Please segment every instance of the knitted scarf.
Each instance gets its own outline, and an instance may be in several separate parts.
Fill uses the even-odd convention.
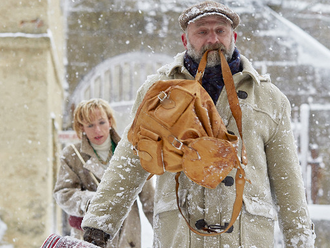
[[[202,85],[204,89],[208,92],[212,99],[215,105],[216,104],[224,84],[222,76],[221,65],[218,65],[214,67],[206,67],[202,81]],[[240,58],[240,54],[237,48],[235,48],[232,58],[228,63],[230,68],[233,75],[238,72],[242,71],[243,67],[242,69]],[[184,56],[184,65],[191,75],[195,77],[199,64],[194,61],[186,52]]]

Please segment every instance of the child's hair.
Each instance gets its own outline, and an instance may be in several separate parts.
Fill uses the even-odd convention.
[[[104,112],[107,116],[111,123],[112,127],[116,128],[116,122],[114,118],[113,111],[108,102],[102,99],[91,99],[89,100],[84,100],[79,103],[74,112],[74,114],[73,127],[76,132],[77,136],[81,139],[82,135],[82,128],[84,123],[89,123],[93,122],[94,118],[95,118],[94,113],[96,109],[98,109]]]

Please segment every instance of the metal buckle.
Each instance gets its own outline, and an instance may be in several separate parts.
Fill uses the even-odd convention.
[[[195,226],[198,230],[202,230],[207,232],[210,233],[210,232],[217,233],[216,229],[217,230],[224,230],[228,227],[229,223],[226,222],[225,225],[221,226],[222,225],[208,225],[204,219],[201,219],[196,221]],[[226,232],[226,233],[230,233],[233,232],[233,226],[231,226]]]
[[[139,156],[139,152],[137,148],[134,146],[133,145],[133,150],[135,153],[135,155]]]
[[[161,91],[158,96],[158,98],[160,101],[164,101],[167,97],[167,94],[163,91]]]
[[[181,149],[183,145],[183,143],[177,139],[177,138],[173,136],[173,138],[174,138],[172,142],[171,141],[172,146],[179,150],[181,150]],[[179,146],[176,145],[179,144]],[[176,142],[175,144],[173,143]]]

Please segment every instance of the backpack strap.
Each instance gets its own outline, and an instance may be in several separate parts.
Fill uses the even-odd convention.
[[[242,113],[236,91],[231,71],[229,66],[222,52],[219,49],[219,52],[221,60],[221,66],[223,79],[227,93],[227,95],[231,111],[235,119],[242,142],[241,159],[242,163],[245,165],[247,164],[246,151],[245,146],[243,141],[242,122]]]
[[[242,122],[242,113],[236,91],[231,71],[227,61],[220,49],[219,53],[221,61],[221,67],[223,80],[226,88],[229,105],[237,126],[242,142],[241,158],[241,162],[245,165],[247,164],[246,151],[245,146],[243,141]],[[195,80],[202,84],[202,79],[207,62],[207,57],[209,50],[207,50],[203,55],[199,65],[196,73]]]
[[[85,162],[81,155],[77,149],[72,143],[71,146],[74,150],[78,157],[81,161],[84,166],[85,164]],[[94,182],[97,186],[99,185],[99,181],[97,180],[95,176],[92,172],[88,170],[88,171]]]

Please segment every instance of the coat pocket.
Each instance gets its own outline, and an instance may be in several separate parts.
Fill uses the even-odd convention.
[[[260,216],[262,216],[273,220],[277,220],[277,214],[273,205],[271,202],[268,202],[264,200],[258,199],[256,197],[248,196],[244,196],[243,194],[243,199],[245,207],[247,212],[253,215]]]

